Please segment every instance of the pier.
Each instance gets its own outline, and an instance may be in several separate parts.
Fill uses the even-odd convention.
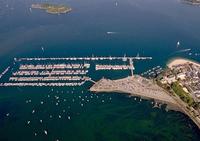
[[[6,68],[0,75],[0,79],[9,71],[10,67],[10,66]]]
[[[108,56],[110,57],[75,57],[59,58],[15,58],[16,61],[54,61],[52,60],[56,61],[57,59],[57,61],[61,60],[72,61],[78,61],[76,60],[80,61],[81,60],[86,61],[90,61],[105,60],[120,60],[124,61],[132,59],[130,60],[150,60],[153,58],[151,57],[138,57],[140,56],[132,57],[125,56],[121,57],[114,57]]]
[[[99,65],[97,64],[95,68],[95,70],[128,70],[133,68],[133,66],[125,65]]]

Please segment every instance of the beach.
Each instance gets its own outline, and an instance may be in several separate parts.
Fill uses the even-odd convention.
[[[173,66],[182,65],[180,64],[190,63],[196,65],[200,67],[200,64],[199,63],[188,59],[181,58],[177,58],[172,60],[167,64],[168,69],[169,68],[173,68]]]

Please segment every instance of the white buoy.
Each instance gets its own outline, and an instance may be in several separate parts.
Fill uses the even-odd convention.
[[[27,121],[28,126],[30,123],[30,121]]]
[[[41,123],[44,121],[40,120],[40,124]]]
[[[8,113],[6,114],[7,118],[10,114]]]
[[[72,117],[68,116],[68,120],[72,119],[70,118]]]
[[[32,110],[32,114],[36,113],[35,112],[35,110]]]
[[[44,130],[45,135],[49,134],[48,133],[47,130]]]

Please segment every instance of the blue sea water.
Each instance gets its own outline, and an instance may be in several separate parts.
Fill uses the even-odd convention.
[[[199,17],[200,7],[188,5],[176,0],[85,0],[0,0],[0,70],[2,71],[13,62],[13,57],[58,57],[81,56],[91,56],[92,54],[96,56],[122,56],[125,54],[129,56],[134,56],[138,53],[142,56],[152,56],[153,60],[135,62],[135,73],[140,73],[158,65],[165,66],[166,62],[174,57],[185,57],[199,61],[200,45],[200,19]],[[198,141],[200,137],[199,129],[192,122],[188,117],[178,112],[171,111],[167,112],[163,109],[158,109],[152,108],[151,102],[132,98],[119,94],[93,94],[87,90],[92,84],[87,84],[82,87],[70,88],[49,88],[0,88],[0,140],[10,141],[17,140],[21,141],[30,140],[36,141],[44,140],[53,141],[57,140],[64,141],[94,140],[101,141],[109,140],[118,141],[127,140],[147,141],[156,140],[160,141],[171,140],[185,141],[194,140]],[[71,6],[73,11],[67,14],[61,15],[52,15],[48,14],[43,11],[34,9],[30,10],[30,4],[38,2],[49,2],[57,4],[65,4]],[[125,72],[111,73],[113,72],[98,73],[92,72],[91,77],[96,80],[104,76],[110,78],[117,78],[124,77],[129,74]],[[180,40],[180,47],[177,48],[176,42]],[[107,34],[107,32],[116,32],[113,34]],[[192,49],[184,53],[185,49]],[[45,129],[49,135],[44,134]],[[44,47],[44,53],[40,48]],[[59,96],[59,103],[58,101],[57,96]],[[34,114],[31,113],[35,110]]]

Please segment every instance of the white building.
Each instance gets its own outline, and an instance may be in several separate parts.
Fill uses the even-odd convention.
[[[186,76],[185,73],[180,73],[178,74],[177,75],[177,79],[179,79],[184,80]]]

